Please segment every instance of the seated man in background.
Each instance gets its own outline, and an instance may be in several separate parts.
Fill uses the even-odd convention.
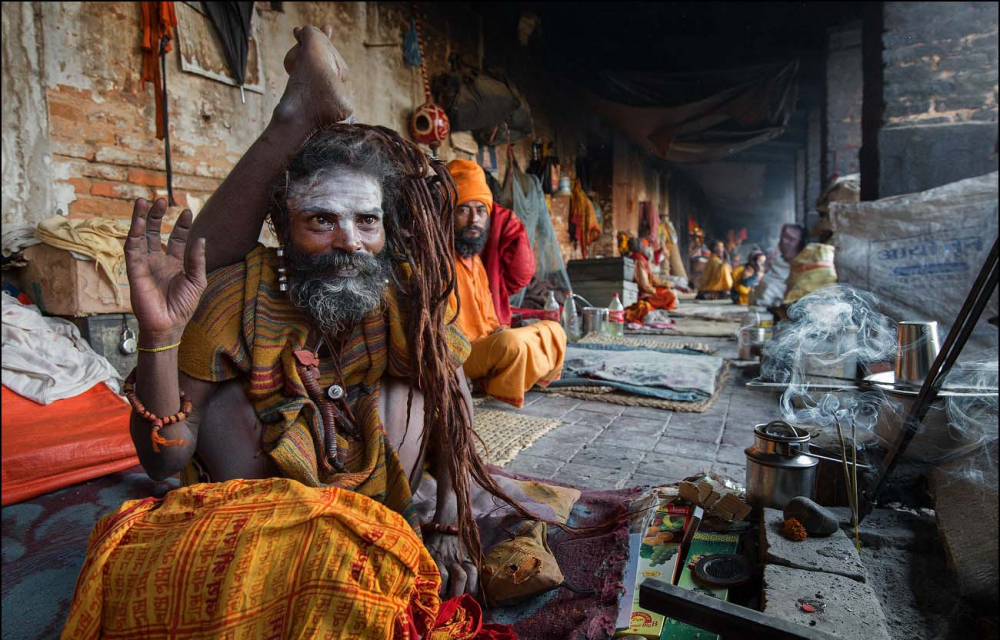
[[[483,170],[475,163],[455,161],[451,165],[458,193],[454,230],[457,302],[452,295],[452,305],[458,305],[459,313],[456,324],[472,344],[471,353],[465,363],[465,372],[487,395],[519,408],[523,405],[525,393],[535,384],[545,386],[560,377],[567,339],[562,327],[557,322],[541,321],[529,326],[512,329],[498,317],[491,285],[493,279],[484,266],[481,256],[490,239],[492,200]],[[518,256],[516,251],[508,255]],[[515,266],[515,271],[523,266]]]
[[[632,322],[641,323],[646,314],[655,309],[671,310],[677,308],[677,298],[672,289],[672,283],[664,280],[652,273],[650,262],[653,252],[649,243],[646,239],[630,238],[629,243],[631,257],[635,262],[634,278],[639,290],[640,300],[626,308],[625,312],[626,322]]]
[[[805,230],[802,226],[792,223],[786,223],[781,227],[778,245],[771,253],[770,257],[766,260],[764,273],[760,278],[757,286],[749,297],[749,303],[767,307],[780,306],[787,290],[787,282],[790,272],[792,260],[800,253],[805,246]]]
[[[749,296],[757,285],[764,271],[763,267],[766,257],[760,250],[754,250],[749,256],[746,264],[736,268],[733,273],[733,287],[731,293],[731,298],[735,304],[747,305],[749,301]]]
[[[524,225],[513,211],[494,202],[492,193],[487,184],[484,170],[475,161],[453,160],[446,166],[460,190],[459,209],[476,210],[481,220],[486,213],[485,224],[487,234],[483,248],[479,255],[487,274],[490,290],[498,320],[503,325],[510,326],[512,318],[510,298],[530,283],[535,273],[535,257]],[[461,202],[467,197],[472,199]]]
[[[705,300],[715,300],[728,298],[733,285],[732,269],[726,255],[724,242],[719,239],[711,243],[711,255],[706,264],[697,298]]]

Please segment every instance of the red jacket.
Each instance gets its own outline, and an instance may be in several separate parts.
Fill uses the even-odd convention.
[[[535,259],[524,225],[512,210],[494,204],[491,214],[491,225],[488,240],[481,256],[488,278],[497,317],[501,324],[510,325],[512,317],[509,298],[530,283],[535,273]]]

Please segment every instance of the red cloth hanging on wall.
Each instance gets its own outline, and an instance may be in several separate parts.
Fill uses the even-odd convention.
[[[156,115],[156,138],[163,140],[165,135],[163,112],[163,86],[159,61],[160,43],[164,36],[167,40],[165,51],[171,51],[172,30],[178,25],[173,1],[145,1],[140,2],[142,13],[142,43],[141,48],[143,52],[141,83],[153,82],[154,88]]]

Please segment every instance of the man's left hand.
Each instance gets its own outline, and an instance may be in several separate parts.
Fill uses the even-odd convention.
[[[468,593],[474,596],[478,589],[478,572],[469,553],[459,542],[457,536],[445,534],[430,534],[425,540],[425,545],[437,564],[441,577],[441,598],[452,598]]]

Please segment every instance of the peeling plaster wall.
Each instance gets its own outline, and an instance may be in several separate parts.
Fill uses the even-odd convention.
[[[141,85],[140,8],[136,2],[77,3],[3,3],[4,174],[3,222],[34,223],[56,213],[73,217],[129,217],[135,199],[166,196],[164,142],[155,138],[154,88]],[[407,132],[409,113],[425,100],[420,70],[405,66],[398,46],[365,47],[365,43],[400,43],[411,14],[410,5],[401,3],[284,3],[284,12],[274,12],[266,2],[255,4],[254,26],[262,64],[264,94],[246,91],[244,105],[237,88],[181,70],[178,41],[167,55],[168,97],[174,194],[178,204],[168,215],[167,224],[186,206],[197,212],[266,125],[286,83],[283,58],[293,43],[293,26],[333,24],[334,42],[350,69],[350,86],[358,120]],[[586,141],[607,147],[598,196],[606,215],[605,233],[594,253],[612,254],[614,230],[635,227],[626,206],[614,206],[622,189],[611,184],[611,136],[594,115],[580,110],[568,91],[554,87],[551,76],[517,44],[515,34],[494,34],[483,24],[485,63],[504,69],[529,101],[535,123],[535,138],[556,142],[564,174],[574,176],[576,156]],[[447,70],[450,53],[476,54],[479,42],[479,19],[469,8],[458,5],[441,6],[420,4],[426,62],[431,75]],[[552,219],[565,260],[580,256],[568,237],[569,198],[551,200]],[[635,202],[663,190],[645,168],[634,174],[635,182],[624,188]],[[614,165],[642,166],[644,155],[633,149],[614,157]],[[529,164],[531,139],[514,144],[514,155],[522,170]],[[470,156],[452,149],[447,141],[439,151],[441,160]],[[506,147],[498,144],[499,177],[506,171]]]
[[[2,4],[2,131],[2,223],[35,223],[48,216],[52,208],[52,190],[48,133],[48,124],[43,75],[44,61],[40,23],[42,2],[10,2]]]

